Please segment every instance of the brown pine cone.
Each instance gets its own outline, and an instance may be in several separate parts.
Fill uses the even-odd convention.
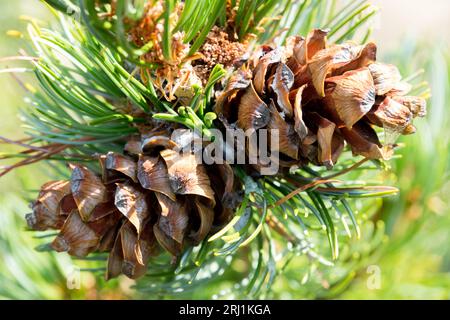
[[[357,45],[350,43],[328,45],[326,39],[326,31],[316,29],[310,32],[306,39],[299,37],[290,38],[286,47],[273,48],[266,46],[262,47],[259,54],[231,76],[225,89],[217,99],[215,110],[228,126],[236,126],[244,130],[275,129],[279,130],[280,165],[288,167],[295,164],[305,164],[310,163],[332,167],[337,161],[344,148],[346,142],[354,154],[373,159],[388,159],[391,155],[394,144],[391,138],[401,134],[409,134],[416,131],[411,121],[417,116],[422,117],[426,114],[426,103],[424,99],[407,95],[411,85],[401,81],[399,70],[394,66],[376,62],[376,44]],[[384,127],[387,137],[383,147],[373,126]]]
[[[39,230],[56,229],[61,231],[51,244],[52,248],[60,252],[67,252],[72,256],[83,257],[93,252],[109,252],[107,279],[116,277],[122,273],[131,278],[135,279],[145,274],[149,257],[158,254],[161,247],[175,256],[180,254],[184,246],[197,245],[211,232],[217,230],[229,220],[233,212],[230,198],[235,189],[234,173],[228,164],[207,166],[197,162],[195,154],[191,152],[179,153],[176,143],[169,139],[167,134],[159,132],[142,136],[142,141],[130,140],[125,148],[126,155],[111,153],[100,156],[101,175],[96,174],[85,166],[71,164],[72,174],[70,181],[53,181],[43,185],[38,198],[32,205],[33,212],[25,216],[30,229]]]

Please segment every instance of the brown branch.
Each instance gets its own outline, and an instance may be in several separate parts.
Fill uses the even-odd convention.
[[[4,167],[0,173],[0,178],[15,169],[38,162],[44,160],[48,159],[54,155],[59,154],[68,148],[72,147],[72,144],[67,144],[53,143],[55,144],[50,144],[39,149],[43,150],[41,151],[29,149],[22,152],[23,153],[30,153],[39,152],[33,155],[26,159],[20,161],[10,166]],[[79,142],[92,140],[93,138],[89,137],[85,137],[85,138],[74,140]],[[18,141],[12,141],[13,144],[18,144]],[[6,141],[10,139],[2,139]]]
[[[30,149],[34,151],[38,151],[45,152],[48,150],[40,147],[37,147],[27,144],[24,143],[19,140],[12,140],[2,136],[0,136],[0,140],[8,144],[21,146],[22,147]]]
[[[365,158],[363,159],[349,167],[338,172],[327,176],[323,177],[323,179],[331,179],[349,172],[359,167],[363,164],[369,160],[369,158]]]
[[[298,241],[291,235],[290,235],[286,229],[277,218],[273,215],[269,213],[266,218],[266,221],[269,227],[280,235],[288,241],[292,243],[296,243]]]
[[[18,162],[13,165],[3,168],[3,172],[0,172],[0,177],[4,176],[5,175],[11,171],[20,167],[38,162],[47,159],[53,155],[57,154],[61,152],[67,148],[71,146],[69,145],[60,145],[56,147],[45,152],[41,152],[28,158]]]
[[[339,182],[336,180],[323,179],[319,180],[316,180],[300,187],[295,190],[294,190],[287,195],[280,199],[276,202],[273,204],[268,207],[272,208],[280,205],[287,201],[298,194],[317,185],[322,184],[333,182]]]

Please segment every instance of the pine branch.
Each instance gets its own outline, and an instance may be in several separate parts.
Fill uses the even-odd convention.
[[[31,55],[23,54],[33,65],[40,86],[39,90],[26,85],[29,106],[24,114],[32,142],[20,156],[26,157],[18,166],[43,159],[88,160],[95,152],[121,151],[124,140],[155,121],[176,123],[201,133],[212,141],[216,115],[213,111],[215,87],[229,76],[224,66],[216,63],[203,83],[190,83],[192,69],[182,69],[201,54],[201,49],[213,28],[217,27],[235,34],[234,42],[284,43],[288,36],[307,33],[312,27],[329,27],[331,39],[340,42],[354,37],[357,31],[367,40],[371,29],[364,29],[376,10],[364,1],[350,2],[342,8],[337,1],[269,1],[253,0],[229,1],[221,0],[155,1],[155,7],[144,1],[49,1],[49,4],[66,13],[70,10],[81,15],[82,24],[60,16],[63,33],[29,25],[29,35],[33,45]],[[196,285],[211,283],[229,269],[237,259],[246,259],[249,269],[238,286],[243,294],[256,297],[269,294],[271,286],[297,255],[306,258],[305,277],[318,263],[329,266],[339,262],[339,254],[348,257],[351,239],[360,237],[361,222],[366,221],[351,208],[364,208],[364,204],[377,203],[373,199],[397,194],[398,189],[390,187],[374,186],[365,182],[379,162],[373,161],[370,166],[364,166],[366,159],[358,161],[348,149],[333,169],[313,167],[311,163],[291,172],[256,180],[240,166],[235,166],[235,175],[243,187],[243,199],[229,223],[196,246],[187,248],[175,258],[166,253],[150,260],[146,277],[136,285],[141,291],[169,294],[190,290]],[[158,36],[149,40],[140,32],[147,29],[147,19],[161,27],[151,30]],[[173,92],[182,85],[188,86],[189,100],[175,99]],[[345,174],[348,178],[344,182],[331,179]],[[424,95],[423,85],[413,88]],[[44,245],[39,249],[46,250],[50,247]],[[343,281],[352,277],[346,274]]]

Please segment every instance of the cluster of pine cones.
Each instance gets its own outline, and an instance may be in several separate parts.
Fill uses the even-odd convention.
[[[155,130],[136,139],[129,139],[123,154],[109,153],[100,157],[100,176],[84,166],[73,165],[71,181],[57,181],[46,183],[32,206],[33,212],[26,217],[30,228],[35,230],[58,229],[60,233],[52,243],[53,249],[81,257],[93,252],[109,252],[107,279],[115,277],[122,273],[134,279],[144,275],[150,257],[159,253],[162,248],[175,256],[179,255],[185,246],[196,246],[211,233],[221,228],[233,216],[235,204],[229,199],[241,189],[231,167],[227,164],[204,165],[198,162],[194,154],[179,153],[168,132]],[[225,126],[251,130],[279,130],[280,166],[286,167],[311,163],[331,167],[335,165],[347,142],[354,154],[370,158],[389,158],[393,148],[392,143],[382,145],[373,126],[383,127],[390,135],[414,133],[413,118],[425,116],[426,110],[425,100],[407,95],[410,86],[403,82],[397,67],[376,62],[376,46],[372,43],[362,46],[349,43],[329,46],[326,41],[326,31],[314,30],[305,38],[291,37],[285,47],[273,48],[266,46],[234,72],[216,99],[214,110]]]

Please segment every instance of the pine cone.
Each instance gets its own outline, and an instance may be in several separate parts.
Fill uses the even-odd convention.
[[[215,111],[227,126],[236,126],[244,130],[275,129],[279,130],[279,143],[280,165],[288,167],[295,164],[306,164],[310,163],[332,167],[337,161],[347,142],[354,154],[373,159],[387,159],[391,156],[394,145],[387,138],[384,147],[381,143],[373,126],[383,127],[389,137],[416,132],[411,120],[417,116],[422,117],[426,114],[426,103],[424,99],[406,95],[410,89],[410,85],[402,81],[398,69],[394,66],[376,62],[376,44],[356,45],[350,42],[327,46],[326,31],[316,29],[310,32],[306,39],[299,37],[291,37],[286,46],[274,49],[264,45],[254,62],[251,60],[231,76],[225,89],[217,100]]]
[[[37,200],[32,205],[33,212],[25,216],[29,227],[35,230],[57,229],[61,231],[51,244],[52,248],[60,252],[67,252],[72,256],[83,257],[93,252],[109,252],[107,279],[115,277],[122,273],[134,279],[144,275],[149,258],[159,253],[158,244],[174,256],[179,255],[185,245],[197,245],[211,232],[216,230],[229,220],[233,211],[231,198],[235,187],[233,170],[228,164],[207,166],[197,163],[195,154],[191,152],[182,153],[176,150],[176,143],[168,138],[166,133],[153,133],[142,137],[142,141],[130,140],[125,147],[126,155],[111,153],[100,156],[101,175],[99,176],[86,167],[79,165],[71,165],[72,173],[70,181],[55,181],[44,184]]]

